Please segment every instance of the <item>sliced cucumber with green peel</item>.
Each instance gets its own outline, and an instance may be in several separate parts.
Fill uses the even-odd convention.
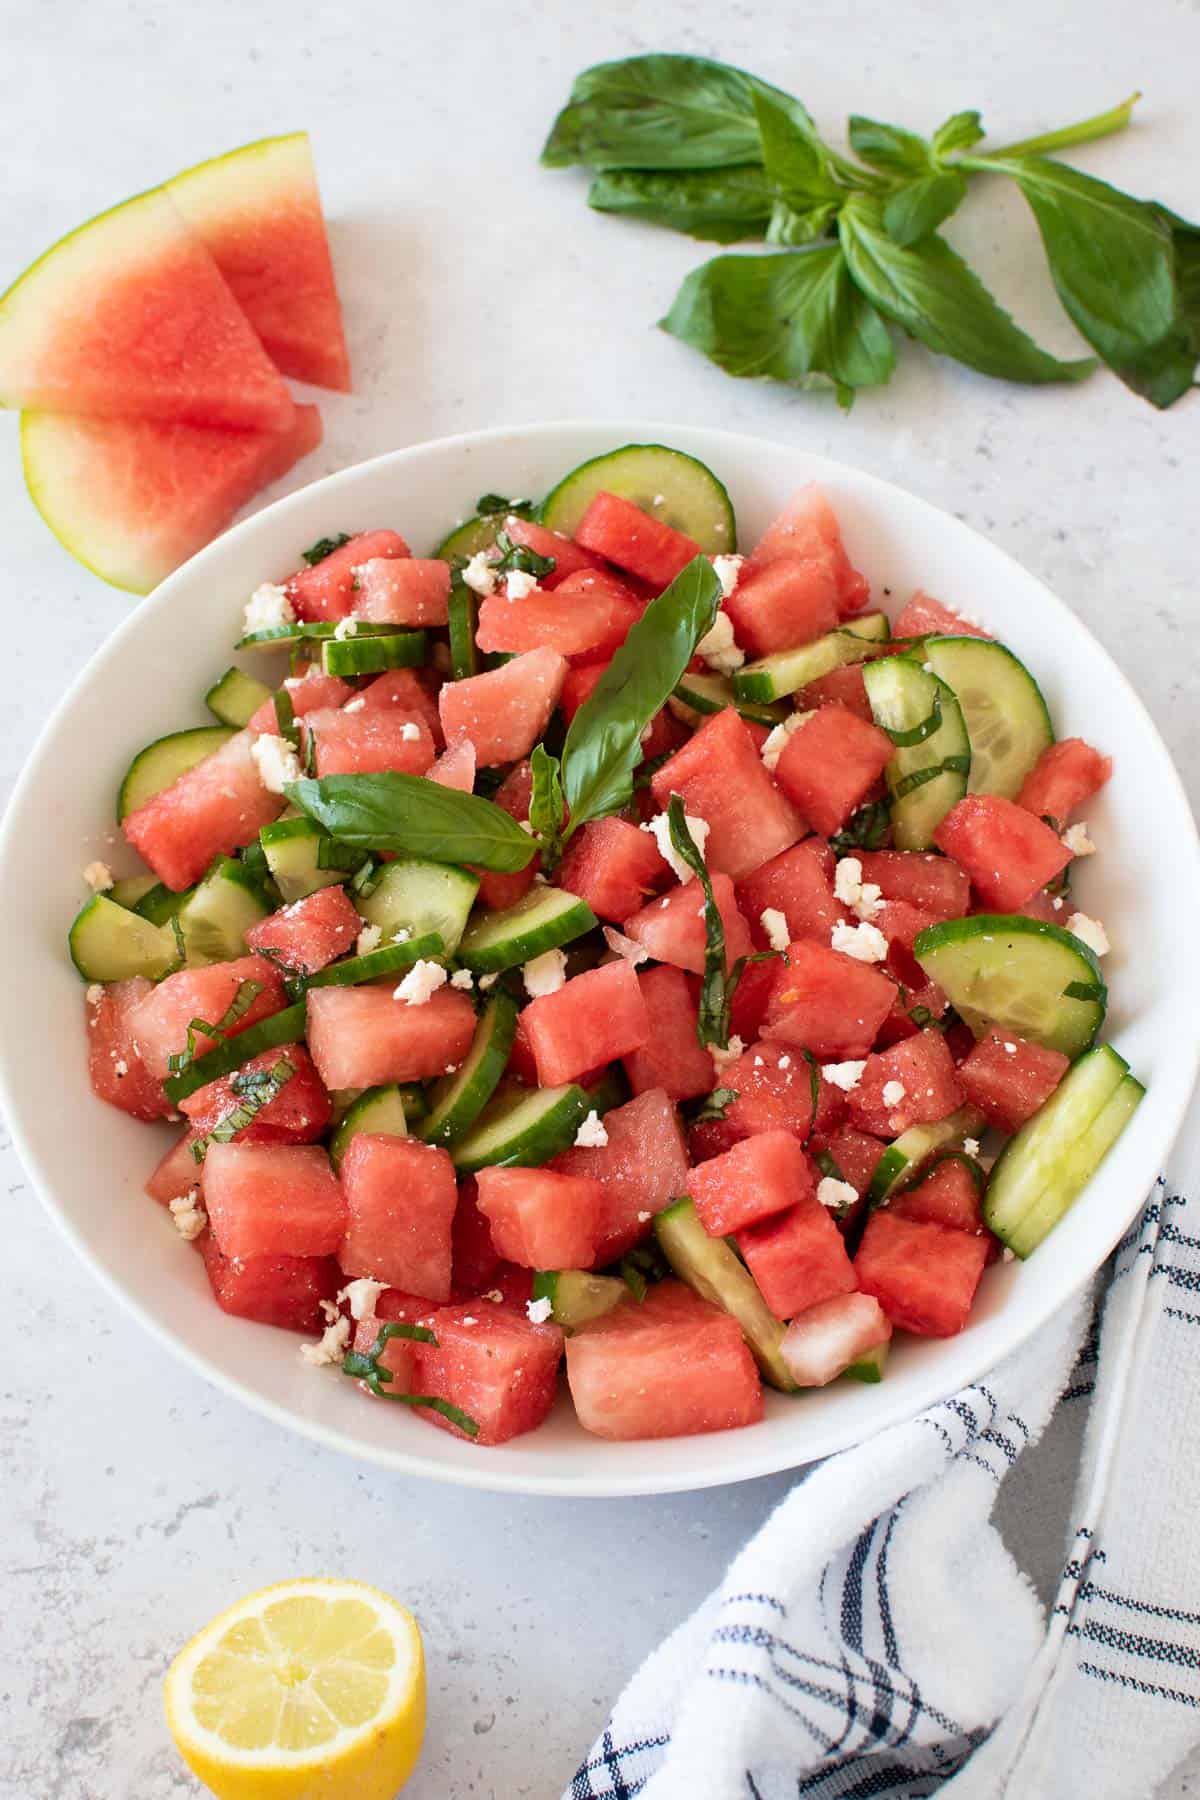
[[[511,907],[479,914],[465,930],[458,948],[458,959],[467,967],[479,973],[499,972],[521,965],[594,929],[598,922],[588,903],[568,891],[538,884]]]
[[[591,503],[603,491],[627,500],[661,522],[689,536],[706,554],[729,554],[736,550],[736,519],[727,490],[706,465],[686,453],[660,445],[629,445],[586,461],[570,473],[552,490],[540,509],[543,524],[572,538]]]
[[[205,703],[216,718],[226,725],[238,729],[244,728],[261,705],[271,697],[272,690],[260,681],[235,667],[230,667],[208,691],[205,696]]]
[[[281,650],[306,645],[316,648],[335,637],[340,621],[305,621],[271,627],[244,635],[235,644],[236,650]],[[365,621],[357,621],[357,635],[386,635],[395,632],[395,625]]]
[[[470,559],[480,552],[491,548],[504,524],[504,513],[474,516],[452,529],[439,543],[431,553],[432,559],[450,561],[456,558]]]
[[[723,1239],[708,1235],[690,1198],[681,1198],[654,1216],[654,1228],[658,1243],[677,1275],[703,1297],[736,1318],[767,1382],[784,1392],[793,1392],[798,1389],[780,1350],[786,1327],[770,1310],[748,1270]]]
[[[958,700],[948,685],[908,656],[891,656],[868,664],[863,677],[876,724],[890,736],[896,750],[886,769],[894,845],[901,850],[925,850],[933,844],[933,834],[942,819],[966,792],[971,764],[970,742]]]
[[[501,1091],[486,1107],[470,1131],[451,1148],[450,1156],[461,1173],[471,1173],[488,1166],[539,1166],[570,1146],[591,1105],[586,1091],[575,1083],[559,1087],[530,1089],[515,1086]]]
[[[467,679],[477,674],[482,666],[476,638],[478,607],[476,594],[460,579],[455,578],[452,583],[448,604],[448,632],[451,661],[451,673],[454,680]]]
[[[167,1077],[163,1083],[164,1093],[173,1105],[215,1080],[232,1073],[267,1050],[304,1040],[306,1028],[306,1005],[301,1001],[262,1020],[214,1046],[176,1075]]]
[[[87,902],[75,918],[68,935],[69,952],[80,975],[89,982],[115,982],[139,976],[157,981],[179,965],[180,957],[176,936],[168,925],[157,925],[103,895],[95,895]]]
[[[194,728],[169,734],[154,741],[138,753],[129,766],[118,791],[117,816],[122,820],[172,785],[179,777],[217,751],[235,735],[233,728],[224,725]]]
[[[153,874],[116,879],[107,893],[107,897],[117,904],[131,910],[135,910],[146,895],[162,885]]]
[[[353,852],[347,852],[347,868],[324,867],[319,860],[319,852],[324,844],[328,856],[335,842],[319,827],[306,817],[278,820],[262,828],[259,838],[270,873],[285,903],[290,905],[325,887],[339,884],[347,879],[355,860]]]
[[[933,1160],[949,1150],[960,1148],[967,1138],[977,1136],[984,1127],[983,1115],[972,1107],[964,1106],[937,1123],[912,1126],[886,1147],[875,1168],[867,1194],[868,1203],[873,1206],[884,1204],[893,1193],[914,1183]]]
[[[1021,915],[979,914],[930,926],[916,937],[912,951],[925,972],[944,990],[950,1002],[978,1038],[994,1026],[1074,1058],[1090,1047],[1104,1022],[1108,993],[1098,962],[1091,948],[1062,927]]]
[[[889,1340],[876,1346],[846,1368],[843,1373],[847,1377],[866,1384],[877,1384],[882,1380],[885,1370],[890,1344]]]
[[[394,632],[387,635],[355,635],[347,638],[326,640],[322,646],[322,664],[325,675],[348,677],[377,673],[396,668],[421,666],[426,659],[427,637],[423,630]]]
[[[883,613],[865,613],[808,644],[779,652],[746,664],[732,675],[732,687],[738,704],[771,702],[786,697],[837,668],[866,660],[878,644],[890,640],[890,624]]]
[[[470,1049],[458,1072],[439,1081],[431,1092],[431,1108],[420,1129],[420,1136],[429,1143],[449,1148],[465,1137],[497,1088],[507,1066],[516,1032],[518,1011],[516,1003],[508,993],[499,990],[490,997],[481,1014]]]
[[[401,1090],[396,1084],[367,1088],[347,1106],[331,1138],[329,1152],[333,1168],[337,1171],[352,1138],[359,1134],[370,1133],[403,1138],[408,1135],[407,1110]]]
[[[176,916],[184,939],[186,964],[195,967],[231,960],[247,953],[245,933],[269,914],[270,908],[254,875],[238,860],[222,856],[185,899]]]
[[[670,701],[671,709],[691,724],[698,724],[702,717],[709,716],[733,705],[745,719],[770,728],[782,722],[789,715],[786,706],[777,703],[740,699],[735,694],[733,684],[727,677],[715,673],[707,674],[687,671],[678,684]]]
[[[1042,754],[1055,740],[1043,693],[1027,669],[1009,650],[997,642],[966,636],[943,636],[924,639],[919,656],[953,690],[963,714],[970,744],[971,762],[967,792],[1014,798]]]
[[[1071,1207],[1131,1118],[1146,1090],[1129,1072],[1127,1062],[1108,1044],[1085,1054],[1073,1065],[1049,1099],[1013,1136],[992,1169],[983,1206],[985,1220],[992,1232],[1020,1258],[1031,1254]]]
[[[456,952],[479,888],[479,876],[456,866],[413,857],[400,857],[385,866],[370,893],[356,900],[357,909],[367,923],[380,925],[385,941],[404,928],[415,938],[435,932],[441,939],[445,956]]]
[[[611,1311],[628,1297],[629,1289],[622,1279],[578,1270],[538,1271],[533,1278],[532,1297],[534,1301],[548,1299],[552,1307],[551,1318],[565,1330],[572,1331]]]
[[[373,951],[328,965],[304,981],[305,988],[346,985],[359,985],[403,972],[418,960],[441,960],[445,954],[443,942],[437,932],[381,946]]]

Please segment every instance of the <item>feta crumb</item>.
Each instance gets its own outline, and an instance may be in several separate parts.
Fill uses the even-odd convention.
[[[365,926],[360,930],[356,943],[356,953],[360,956],[368,955],[379,947],[382,936],[382,928],[377,924],[370,924]]]
[[[527,1318],[536,1325],[548,1322],[552,1318],[553,1308],[550,1298],[544,1296],[535,1300],[531,1300],[526,1303]]]
[[[746,558],[740,555],[727,553],[717,555],[711,558],[713,569],[721,585],[723,599],[729,599],[737,587]]]
[[[1010,1247],[1006,1246],[1002,1249],[1001,1256],[1002,1263],[1011,1263],[1015,1258],[1015,1253]]]
[[[784,1071],[788,1070],[791,1066],[791,1059],[790,1055],[785,1053],[779,1057],[778,1066],[779,1070]]]
[[[264,787],[269,793],[284,794],[287,785],[300,780],[302,772],[298,757],[292,745],[280,736],[264,733],[254,739],[251,745],[251,754]]]
[[[1096,847],[1088,835],[1086,822],[1082,821],[1071,826],[1063,834],[1061,840],[1064,847],[1069,850],[1074,857],[1082,857],[1094,854]]]
[[[650,1211],[644,1210],[637,1213],[637,1222],[641,1223],[645,1223],[650,1221],[653,1215]]]
[[[838,1063],[831,1063],[822,1066],[820,1072],[825,1081],[845,1092],[851,1092],[859,1083],[866,1066],[865,1060],[851,1060]]]
[[[980,1153],[980,1144],[978,1140],[969,1137],[964,1139],[963,1144],[963,1150],[966,1155],[973,1158],[977,1158]]]
[[[560,948],[553,948],[526,963],[522,970],[522,978],[529,998],[537,998],[556,992],[565,985],[566,954]]]
[[[348,617],[340,620],[336,625],[333,636],[336,641],[344,641],[355,636],[358,631],[358,620]]]
[[[811,716],[810,712],[796,711],[772,730],[762,744],[760,753],[762,762],[769,772],[774,772],[778,765],[780,758],[792,735],[805,724]]]
[[[87,988],[85,997],[88,1005],[97,1006],[103,1001],[104,989],[101,983],[92,983]]]
[[[598,1148],[607,1146],[609,1140],[607,1131],[597,1110],[591,1109],[580,1125],[574,1140],[575,1147]]]
[[[507,574],[505,589],[506,598],[510,601],[520,600],[529,596],[538,589],[538,580],[536,576],[520,570],[514,570]]]
[[[402,741],[410,742],[419,740],[421,736],[421,727],[414,721],[409,720],[403,723],[400,735]]]
[[[93,861],[83,869],[83,879],[95,893],[105,893],[114,886],[113,876],[108,866],[100,861]]]
[[[787,950],[790,938],[786,916],[779,909],[767,907],[760,913],[760,923],[772,949],[782,952]]]
[[[492,1303],[499,1304],[503,1302],[504,1298],[503,1291],[499,1289],[494,1289],[485,1292],[481,1297]]]
[[[831,930],[831,946],[834,950],[866,963],[883,961],[887,954],[887,941],[877,927],[868,922],[861,922],[854,926],[838,922]]]
[[[852,1183],[825,1175],[817,1185],[816,1196],[821,1205],[831,1210],[841,1210],[855,1204],[859,1198],[858,1191]]]
[[[187,1241],[194,1241],[204,1230],[208,1222],[207,1214],[199,1199],[199,1188],[193,1187],[185,1193],[177,1196],[168,1202],[169,1213],[178,1232]]]
[[[1098,921],[1081,912],[1075,912],[1068,918],[1066,928],[1090,948],[1098,956],[1102,956],[1110,950],[1111,946],[1103,925]]]
[[[834,882],[835,897],[861,920],[869,922],[878,914],[883,904],[880,887],[876,884],[862,882],[862,861],[852,855],[841,859],[836,866]]]
[[[409,1005],[422,1005],[427,1003],[435,992],[447,982],[447,972],[443,966],[431,960],[419,959],[412,966],[394,991],[393,998]]]
[[[479,976],[478,985],[479,990],[485,992],[495,985],[499,978],[499,972],[493,972]]]
[[[115,1076],[119,1079],[123,1079],[128,1073],[128,1063],[123,1059],[114,1058],[113,1064]]]
[[[883,1088],[881,1097],[884,1105],[889,1108],[896,1108],[906,1096],[906,1089],[903,1083],[897,1080],[886,1082]]]
[[[465,1326],[473,1326],[478,1324],[478,1318],[471,1315],[467,1315],[462,1318],[461,1323]]]
[[[495,591],[497,575],[491,565],[494,559],[491,551],[483,550],[471,557],[464,568],[462,577],[465,584],[480,596],[489,596]]]
[[[265,583],[256,588],[245,608],[244,617],[244,634],[248,635],[265,630],[275,629],[295,622],[295,615],[285,586],[271,583]]]
[[[402,943],[406,942],[411,938],[412,934],[411,928],[404,926],[396,928],[392,935],[392,941],[396,943]]]
[[[1015,1055],[1017,1048],[1015,1042],[1007,1041],[1003,1043],[1003,1050],[1008,1054]]]
[[[718,1071],[744,1054],[745,1046],[742,1039],[736,1035],[729,1037],[728,1045],[724,1047],[709,1045],[710,1054]]]
[[[376,1303],[380,1294],[388,1289],[388,1284],[368,1277],[351,1280],[338,1294],[337,1301],[348,1303],[352,1320],[359,1321],[372,1317],[376,1309]]]
[[[1055,911],[1062,911],[1064,904],[1064,899],[1060,896],[1054,896],[1051,903],[1052,907]]]
[[[609,949],[635,967],[649,959],[649,953],[644,946],[612,927],[607,925],[603,929],[603,937]]]
[[[745,653],[736,645],[732,623],[725,612],[718,612],[712,627],[696,645],[696,652],[716,673],[727,674],[741,667],[745,660]]]
[[[349,1346],[351,1334],[351,1319],[340,1315],[335,1321],[328,1324],[320,1340],[315,1343],[303,1343],[300,1347],[300,1354],[304,1361],[313,1367],[332,1366],[340,1364]]]
[[[472,971],[466,967],[456,971],[450,978],[450,987],[464,991],[469,990],[474,986],[474,977]]]
[[[654,837],[661,855],[681,883],[686,883],[694,879],[693,872],[676,850],[671,837],[669,815],[664,812],[641,824],[640,829],[647,832]],[[709,833],[709,826],[705,819],[685,813],[685,824],[700,856],[703,860]]]
[[[348,714],[361,712],[366,706],[365,697],[359,696],[354,699],[346,703],[342,710]]]

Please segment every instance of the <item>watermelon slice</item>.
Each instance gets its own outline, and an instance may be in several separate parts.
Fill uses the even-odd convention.
[[[256,141],[182,172],[167,184],[166,191],[189,225],[203,241],[265,349],[280,370],[290,377],[341,391],[351,389],[350,367],[321,203],[307,131]]]
[[[293,417],[293,400],[202,241],[190,231],[162,189],[142,194],[92,219],[53,246],[0,298],[0,402],[9,407],[274,431],[286,429]]]
[[[133,593],[145,594],[224,529],[243,505],[262,488],[279,479],[321,442],[322,423],[315,406],[298,406],[281,429],[235,431],[147,419],[120,419],[31,410],[22,415],[20,440],[28,492],[52,532],[75,558],[109,583]]]

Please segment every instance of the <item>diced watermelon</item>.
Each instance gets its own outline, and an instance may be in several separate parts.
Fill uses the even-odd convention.
[[[668,1279],[650,1288],[641,1304],[626,1301],[573,1334],[566,1342],[568,1384],[581,1426],[594,1434],[616,1441],[689,1435],[753,1424],[762,1418],[762,1390],[758,1373],[736,1321],[680,1283]]]
[[[527,756],[514,763],[507,772],[493,796],[493,802],[520,822],[528,819],[533,787],[532,766]]]
[[[688,727],[673,715],[668,707],[663,707],[652,719],[641,735],[641,756],[644,764],[672,754],[689,740],[690,734]],[[646,797],[646,789],[638,789],[638,797]]]
[[[647,514],[630,501],[603,491],[589,505],[576,531],[575,540],[583,548],[601,556],[661,591],[701,552],[699,546],[687,536]]]
[[[593,1148],[574,1147],[558,1155],[550,1166],[567,1174],[593,1178],[603,1183],[607,1193],[607,1213],[595,1260],[599,1267],[620,1257],[648,1233],[650,1216],[687,1191],[688,1161],[677,1113],[668,1096],[662,1090],[650,1090],[604,1115],[607,1145]]]
[[[657,1087],[678,1102],[708,1093],[713,1086],[713,1063],[710,1053],[699,1043],[697,1034],[698,1006],[684,972],[666,964],[642,970],[637,977],[652,1025],[651,1035],[643,1046],[625,1056],[624,1065],[633,1093],[638,1094]]]
[[[847,617],[862,611],[869,598],[869,585],[865,577],[853,568],[843,543],[837,519],[825,494],[816,484],[808,484],[800,489],[759,540],[750,560],[756,566],[765,565],[781,557],[826,558],[837,583],[840,616]]]
[[[822,1135],[819,1144],[814,1134],[813,1151],[823,1150],[831,1157],[842,1178],[852,1184],[861,1196],[865,1196],[885,1145],[876,1138],[850,1127],[843,1127],[830,1134]]]
[[[587,823],[569,845],[559,869],[558,885],[581,896],[600,919],[621,923],[644,905],[648,896],[670,879],[670,872],[652,835],[623,819],[612,817]]]
[[[355,598],[355,571],[358,566],[379,558],[408,557],[410,548],[400,534],[385,528],[358,534],[313,565],[301,568],[285,581],[287,596],[296,616],[303,621],[334,621],[351,615]]]
[[[556,565],[550,573],[539,578],[541,586],[552,592],[570,576],[584,570],[604,568],[603,559],[584,549],[569,537],[516,515],[508,515],[504,528],[513,543],[531,549],[538,555],[553,557]]]
[[[799,1387],[823,1386],[890,1340],[893,1326],[873,1296],[851,1292],[814,1305],[792,1321],[781,1345],[781,1353]]]
[[[688,1155],[694,1167],[725,1153],[736,1143],[740,1141],[744,1134],[729,1126],[724,1118],[701,1119],[688,1127],[687,1137]]]
[[[480,604],[476,640],[481,649],[488,652],[522,652],[544,647],[565,656],[609,657],[624,640],[631,625],[641,616],[642,605],[619,578],[605,571],[586,570],[566,577],[553,592],[539,588],[520,598],[508,598],[501,587]]]
[[[441,753],[429,771],[429,779],[441,785],[466,793],[473,792],[476,773],[476,760],[473,746],[469,740],[463,740],[452,749]]]
[[[607,1202],[605,1190],[597,1180],[539,1168],[486,1168],[478,1176],[478,1209],[489,1219],[493,1243],[502,1258],[533,1269],[591,1268]]]
[[[539,867],[535,856],[523,869],[512,873],[492,871],[468,864],[480,880],[478,904],[493,910],[502,910],[517,903],[533,885]],[[529,759],[524,757],[510,769],[493,796],[493,801],[518,821],[527,821],[532,790],[532,774]],[[474,755],[474,748],[467,739],[463,741]]]
[[[262,827],[275,819],[284,807],[284,796],[266,791],[252,753],[254,734],[244,729],[122,821],[123,834],[167,887],[180,892],[195,883],[219,854],[231,854],[252,841]]]
[[[574,718],[575,714],[590,695],[608,667],[608,663],[605,661],[570,667],[565,675],[559,703],[564,717],[568,723]]]
[[[235,1260],[274,1256],[318,1257],[333,1253],[342,1241],[347,1219],[346,1201],[325,1149],[314,1144],[216,1143],[209,1144],[202,1172],[202,1191],[212,1233],[223,1254]]]
[[[791,940],[809,939],[828,946],[833,926],[847,920],[848,914],[834,896],[831,880],[833,859],[823,838],[808,838],[762,865],[736,887],[738,905],[748,922],[756,946],[765,948],[769,939],[761,923],[762,912],[769,908],[783,913]]]
[[[239,1130],[232,1141],[240,1143],[313,1143],[322,1137],[330,1125],[332,1111],[329,1096],[304,1045],[296,1044],[263,1052],[234,1074],[208,1084],[179,1102],[195,1133],[207,1134],[226,1121],[245,1101],[244,1077],[271,1073],[282,1060],[289,1064],[293,1072],[276,1096],[258,1110],[249,1124]]]
[[[804,686],[794,697],[797,710],[807,711],[830,705],[840,705],[866,722],[872,723],[874,716],[866,690],[862,664],[846,664]]]
[[[386,557],[371,559],[358,565],[358,587],[353,596],[352,616],[369,622],[407,627],[438,627],[447,624],[450,587],[450,570],[447,562],[431,559]]]
[[[173,1110],[164,1095],[161,1083],[146,1067],[136,1044],[130,1015],[153,990],[152,984],[142,976],[104,986],[96,1002],[85,1002],[89,1071],[93,1091],[97,1097],[145,1122],[163,1117]]]
[[[304,739],[315,744],[315,763],[318,777],[340,774],[362,774],[389,770],[415,775],[426,774],[435,760],[435,744],[424,719],[417,715],[405,716],[399,708],[350,711],[345,708],[314,711],[303,720]]]
[[[460,1183],[452,1231],[452,1297],[477,1295],[490,1286],[501,1260],[494,1246],[489,1222],[478,1207],[478,1187],[474,1178],[468,1178]]]
[[[940,1337],[955,1335],[964,1328],[988,1255],[988,1238],[936,1224],[897,1217],[885,1208],[871,1213],[853,1265],[861,1290],[875,1296],[894,1325],[921,1335]]]
[[[976,1177],[964,1161],[954,1155],[940,1160],[921,1181],[892,1198],[888,1208],[894,1217],[935,1223],[968,1232],[981,1232],[985,1229],[981,1209],[981,1190]]]
[[[984,904],[999,912],[1008,912],[1026,903],[1070,863],[1071,853],[1052,829],[1025,808],[998,795],[975,794],[958,801],[934,831],[935,843],[965,869]]]
[[[947,856],[890,850],[873,851],[855,851],[860,863],[862,882],[877,885],[886,901],[906,901],[938,921],[966,915],[970,904],[970,880],[965,870]]]
[[[748,1043],[760,1036],[775,981],[775,959],[747,962],[743,967],[734,990],[730,1010],[731,1033]]]
[[[1063,825],[1079,807],[1092,798],[1110,779],[1113,765],[1110,757],[1103,755],[1080,738],[1067,738],[1048,746],[1026,779],[1017,797],[1017,804],[1040,817],[1048,817]]]
[[[893,629],[895,638],[907,638],[928,635],[963,635],[990,640],[991,634],[923,591],[917,590],[896,619]]]
[[[990,1124],[1011,1135],[1042,1106],[1058,1086],[1069,1065],[1068,1057],[1056,1050],[1038,1045],[1009,1032],[991,1029],[978,1042],[959,1066],[958,1077],[968,1100],[982,1112]]]
[[[816,1195],[813,1173],[799,1141],[786,1129],[771,1129],[742,1140],[722,1155],[712,1158],[690,1174],[690,1191],[700,1218],[709,1234],[720,1238],[757,1223]]]
[[[145,1184],[144,1190],[148,1196],[164,1206],[175,1198],[191,1194],[199,1196],[201,1171],[191,1153],[191,1146],[198,1134],[189,1127],[179,1136],[157,1164]]]
[[[827,836],[838,830],[863,801],[895,753],[888,735],[844,708],[826,706],[808,715],[803,725],[790,735],[777,764],[776,777],[780,787],[814,829]]]
[[[328,1089],[355,1088],[433,1078],[463,1061],[475,1031],[475,1011],[467,994],[445,985],[419,1006],[395,1000],[390,986],[312,988],[307,994],[309,1049]]]
[[[753,656],[760,657],[809,643],[836,627],[839,615],[837,582],[828,556],[809,558],[784,556],[762,565],[750,565],[723,606],[733,624],[737,643]]]
[[[332,885],[318,890],[283,908],[251,927],[246,934],[246,943],[251,950],[271,955],[290,969],[305,975],[312,975],[352,949],[363,922],[342,886]]]
[[[424,1395],[445,1399],[468,1415],[480,1429],[471,1441],[481,1445],[497,1445],[536,1428],[544,1421],[554,1402],[563,1343],[562,1329],[552,1324],[533,1324],[514,1307],[467,1302],[436,1311],[428,1322],[437,1337],[437,1345],[418,1344],[415,1357],[414,1386]],[[441,1414],[429,1408],[413,1409],[426,1422],[457,1436],[469,1436]]]
[[[674,887],[661,898],[653,900],[624,922],[624,933],[643,945],[652,958],[694,973],[702,973],[705,965],[706,937],[703,888],[697,878]],[[736,903],[732,881],[725,875],[714,871],[711,878],[714,900],[724,926],[727,969],[752,949],[749,931]]]
[[[827,1088],[841,1114],[840,1096],[818,1077],[814,1096],[814,1070],[801,1055],[783,1045],[758,1041],[722,1068],[718,1085],[737,1094],[737,1098],[727,1106],[723,1123],[740,1137],[784,1129],[803,1143],[814,1128],[814,1097],[820,1119]]]
[[[841,1234],[830,1211],[818,1200],[810,1174],[809,1187],[789,1209],[736,1232],[737,1245],[769,1308],[778,1318],[789,1319],[826,1300],[854,1291],[858,1283]]]
[[[198,1240],[216,1303],[228,1314],[270,1325],[307,1333],[323,1330],[322,1301],[332,1301],[341,1284],[341,1272],[332,1256],[308,1257],[289,1255],[268,1255],[243,1258],[224,1255],[211,1232]]]
[[[516,656],[508,663],[480,675],[444,684],[439,695],[439,711],[448,747],[468,738],[473,743],[479,765],[490,766],[507,763],[528,755],[545,730],[560,694],[568,664],[553,650],[538,649]]]
[[[550,1087],[575,1080],[578,1076],[640,1048],[651,1035],[651,1019],[632,964],[622,958],[575,976],[556,991],[533,1000],[521,1013],[525,1033],[532,1048],[540,1085]]]
[[[891,947],[900,946],[905,952],[910,952],[917,937],[926,929],[937,921],[936,915],[924,911],[903,900],[890,900],[883,903],[870,921],[883,935]]]
[[[893,1003],[896,989],[886,976],[866,964],[813,942],[793,941],[777,973],[763,1036],[771,1040],[808,1049],[821,1058],[843,1059],[865,1057]]]
[[[287,1001],[280,972],[266,959],[255,954],[198,969],[185,969],[164,979],[131,1010],[129,1021],[148,1071],[159,1081],[168,1076],[168,1057],[187,1048],[189,1022],[198,1019],[218,1025],[233,1004],[244,981],[258,982],[260,990],[237,1020],[223,1027],[223,1037],[232,1038],[260,1020],[282,1009]],[[193,1039],[197,1057],[213,1047],[216,1040],[204,1033],[194,1032]]]
[[[916,1124],[933,1124],[945,1118],[964,1103],[964,1093],[943,1035],[935,1029],[924,1029],[880,1053],[868,1055],[862,1077],[847,1097],[852,1123],[875,1136],[892,1138]]]
[[[370,1276],[437,1303],[448,1300],[451,1292],[452,1230],[458,1195],[453,1165],[446,1151],[413,1139],[361,1132],[352,1137],[343,1156],[340,1171],[346,1211],[345,1235],[337,1254],[342,1269],[350,1276]]]
[[[1063,908],[1061,896],[1053,896],[1049,890],[1042,889],[1017,910],[1022,916],[1030,917],[1044,922],[1058,924],[1062,922]],[[1059,906],[1054,905],[1055,898],[1059,898]]]
[[[415,1342],[402,1338],[392,1338],[386,1341],[376,1360],[380,1369],[388,1371],[393,1379],[385,1385],[389,1391],[397,1393],[412,1393],[415,1352]],[[381,1325],[396,1320],[378,1311],[365,1316],[355,1324],[351,1346],[358,1354],[369,1354],[377,1340]],[[422,1317],[430,1310],[430,1302],[416,1300]],[[377,1305],[389,1301],[394,1291],[388,1290],[378,1296]],[[402,1322],[417,1323],[417,1319],[406,1319]]]
[[[739,881],[804,836],[804,826],[763,765],[754,737],[734,708],[725,708],[710,718],[651,778],[651,792],[660,809],[666,811],[672,793],[680,793],[687,813],[703,818],[710,826],[705,855],[711,867]]]
[[[283,686],[291,703],[294,718],[300,718],[309,712],[342,705],[352,697],[353,691],[349,683],[339,677],[325,675],[318,664],[312,664],[302,677],[285,679]],[[273,696],[262,703],[248,721],[247,729],[255,735],[265,732],[274,735],[279,733],[279,723]]]
[[[357,696],[365,711],[394,710],[407,717],[424,720],[437,748],[442,749],[444,743],[438,706],[431,675],[425,670],[398,669],[384,673],[368,684]]]

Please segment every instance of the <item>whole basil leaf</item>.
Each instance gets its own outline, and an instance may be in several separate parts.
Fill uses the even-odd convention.
[[[618,168],[692,170],[734,166],[759,161],[760,147],[752,95],[760,84],[741,70],[706,58],[669,54],[650,54],[597,65],[582,72],[574,83],[569,102],[556,119],[541,155],[543,164],[557,168],[579,162],[600,170]]]
[[[967,149],[982,139],[985,134],[981,122],[981,114],[976,110],[965,110],[952,115],[937,128],[933,135],[931,147],[935,161],[955,151]]]
[[[873,306],[852,282],[840,246],[833,244],[793,254],[726,256],[713,259],[688,275],[661,327],[703,353],[728,373],[745,377],[767,377],[803,386],[833,383],[842,405],[848,405],[856,389],[887,382],[894,366],[894,350],[889,330]]]
[[[930,147],[925,139],[904,129],[857,115],[851,115],[848,127],[849,140],[852,148],[863,161],[888,173],[917,175],[927,172],[931,167]]]
[[[898,245],[907,246],[917,243],[934,231],[961,203],[967,191],[966,178],[955,170],[923,175],[897,188],[883,204],[883,223],[888,234]]]
[[[633,771],[641,756],[641,734],[674,690],[701,639],[712,626],[723,591],[709,559],[697,555],[635,622],[593,691],[571,720],[562,753],[563,790],[570,817],[568,836],[585,822],[617,811],[631,799]]]
[[[832,175],[828,153],[809,114],[798,100],[762,90],[755,90],[753,102],[760,135],[762,161],[767,174],[782,198],[793,209],[799,211],[840,200],[842,192]]]
[[[448,788],[421,777],[390,771],[377,773],[336,775],[291,783],[286,790],[289,800],[337,839],[358,848],[378,849],[424,857],[437,862],[477,865],[490,870],[513,873],[527,866],[537,852],[534,841],[504,809],[481,797]]]
[[[745,165],[726,169],[687,171],[606,170],[597,175],[589,188],[588,202],[594,209],[636,218],[712,242],[732,243],[760,237],[770,220],[775,202],[773,189],[761,166]]]
[[[934,233],[915,246],[899,246],[887,234],[879,204],[872,196],[851,195],[839,216],[839,234],[852,279],[881,312],[932,349],[997,378],[1033,383],[1082,379],[1094,368],[1094,361],[1064,362],[1044,351],[1019,328],[947,242]]]

